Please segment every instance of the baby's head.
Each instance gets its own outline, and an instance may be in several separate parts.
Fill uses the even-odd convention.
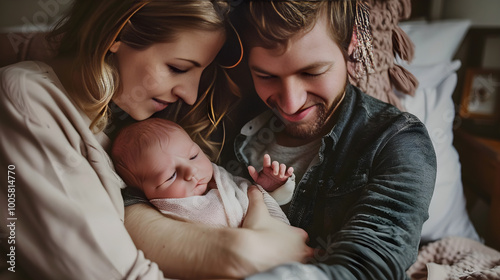
[[[128,186],[136,187],[143,191],[148,199],[161,198],[180,198],[204,194],[213,174],[213,168],[210,161],[197,144],[193,142],[187,133],[177,124],[167,120],[156,118],[151,118],[133,124],[121,130],[113,144],[112,156],[116,170]]]

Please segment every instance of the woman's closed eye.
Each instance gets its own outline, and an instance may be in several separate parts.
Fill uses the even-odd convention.
[[[193,160],[197,158],[199,154],[197,154],[191,157],[190,156],[190,160]]]
[[[186,73],[189,70],[181,69],[180,68],[170,65],[168,65],[168,69],[169,68],[171,72],[178,74]]]

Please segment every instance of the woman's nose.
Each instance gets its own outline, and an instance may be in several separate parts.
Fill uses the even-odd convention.
[[[191,82],[193,83],[186,82],[186,83],[175,86],[172,90],[172,94],[177,97],[183,100],[183,102],[189,105],[193,105],[196,101],[198,96],[198,86],[199,82]]]

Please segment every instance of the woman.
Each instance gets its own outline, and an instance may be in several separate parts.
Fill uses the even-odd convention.
[[[138,122],[160,111],[168,111],[170,118],[184,126],[204,150],[216,156],[217,146],[207,139],[228,108],[226,101],[231,99],[214,95],[208,90],[197,96],[198,84],[205,68],[209,83],[215,80],[211,63],[224,43],[227,5],[221,1],[148,1],[126,0],[92,1],[83,0],[75,2],[68,16],[52,34],[60,43],[57,57],[48,63],[27,61],[0,69],[0,114],[1,118],[0,161],[4,169],[2,179],[11,183],[0,191],[2,203],[8,201],[9,209],[2,207],[2,218],[10,223],[5,244],[9,244],[8,253],[10,257],[9,270],[15,270],[18,278],[55,279],[88,279],[163,278],[162,272],[137,249],[124,226],[124,210],[120,190],[125,186],[114,171],[106,151],[110,141],[103,128],[115,127],[109,123],[110,105],[114,104]],[[184,244],[188,244],[207,260],[211,251],[204,251],[192,237],[206,233],[206,228],[176,224],[177,228],[168,228],[162,235],[165,242],[157,245],[167,248],[174,247],[171,252],[186,251]],[[215,230],[213,236],[204,240],[217,250],[217,242],[224,236],[237,236],[241,241],[249,232],[259,237],[258,230],[272,232],[273,222],[268,222],[271,226],[227,233]],[[194,234],[182,236],[182,243],[172,245],[172,240],[180,239],[173,230]],[[210,262],[202,264],[186,262],[183,267],[199,265],[210,271]],[[262,217],[265,222],[266,214],[255,213],[248,215]],[[259,210],[260,202],[257,197],[255,211]],[[166,270],[177,262],[167,262]],[[140,249],[142,240],[135,238]],[[185,260],[181,252],[179,259]]]

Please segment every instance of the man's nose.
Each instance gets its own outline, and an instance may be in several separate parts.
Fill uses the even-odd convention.
[[[295,113],[300,110],[305,103],[307,97],[307,93],[306,93],[302,84],[298,81],[292,78],[287,78],[282,81],[281,91],[279,94],[278,100],[280,109],[283,113],[291,115]]]

